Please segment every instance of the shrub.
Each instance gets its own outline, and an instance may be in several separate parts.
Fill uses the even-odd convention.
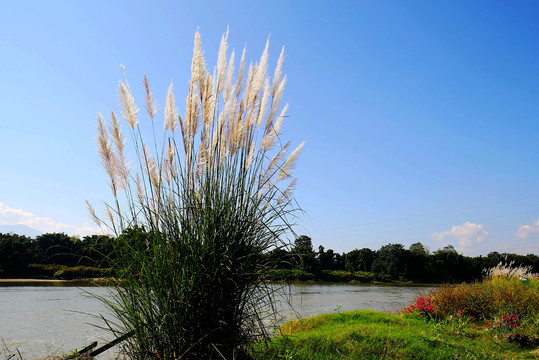
[[[148,146],[144,140],[136,106],[127,79],[119,84],[119,95],[122,114],[128,124],[136,155],[137,174],[131,176],[119,122],[112,111],[110,131],[98,114],[98,148],[109,179],[114,199],[111,205],[106,205],[107,226],[118,235],[113,268],[123,280],[117,284],[117,293],[112,301],[103,299],[115,315],[117,321],[109,324],[118,334],[133,333],[127,349],[133,358],[158,357],[164,359],[240,358],[253,340],[267,336],[263,313],[272,313],[272,288],[264,285],[268,267],[266,252],[285,245],[284,235],[291,230],[289,219],[296,209],[290,194],[296,182],[292,175],[293,166],[303,144],[290,153],[290,141],[283,146],[279,138],[280,127],[288,106],[280,107],[286,78],[281,75],[284,50],[279,58],[272,83],[267,75],[268,44],[258,63],[250,67],[245,78],[245,51],[242,56],[237,77],[234,78],[234,51],[227,59],[227,34],[222,37],[216,72],[213,77],[206,69],[198,32],[195,42],[184,118],[178,115],[171,84],[164,108],[164,134],[153,132],[153,139],[163,137],[163,142]],[[144,77],[146,108],[152,124],[157,111],[148,80]],[[102,223],[89,205],[90,212],[97,223]]]
[[[31,264],[28,267],[29,275],[33,277],[38,277],[62,279],[85,279],[90,278],[111,277],[111,268],[100,268],[81,266],[70,267],[61,265]]]
[[[296,269],[269,269],[265,275],[265,279],[271,281],[313,281],[317,279],[314,274],[302,270]]]
[[[481,282],[476,282],[471,284],[445,285],[436,288],[424,296],[432,298],[431,304],[435,309],[436,316],[444,318],[461,311],[478,320],[490,320],[506,314],[516,314],[521,317],[531,317],[539,315],[539,281],[535,279],[533,275],[526,272],[521,268],[513,269],[509,267],[499,265],[495,268],[484,272],[489,275]],[[523,276],[527,276],[526,281],[522,280]]]

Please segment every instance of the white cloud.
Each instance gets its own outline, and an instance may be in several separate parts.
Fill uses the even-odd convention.
[[[467,247],[471,246],[474,242],[481,242],[489,233],[483,230],[484,225],[467,222],[459,226],[453,226],[451,230],[446,231],[442,232],[434,233],[430,236],[435,240],[440,241],[448,237],[452,237],[457,239],[461,247]]]
[[[76,235],[83,236],[93,234],[100,234],[104,233],[103,229],[86,223],[80,226],[61,223],[47,217],[39,217],[29,212],[23,211],[25,210],[11,208],[0,202],[0,225],[14,225],[21,224],[46,233],[63,232],[69,235]]]
[[[539,231],[539,220],[538,220],[533,223],[533,225],[524,225],[520,226],[515,234],[517,238],[522,239],[526,239],[534,233]]]

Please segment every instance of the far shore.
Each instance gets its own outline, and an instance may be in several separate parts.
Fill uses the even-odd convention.
[[[73,279],[68,280],[56,279],[30,279],[26,278],[20,279],[2,278],[4,279],[0,279],[0,286],[18,286],[16,285],[25,286],[59,286],[64,285],[81,286],[99,286],[108,285],[111,280],[106,278],[95,278]]]
[[[0,278],[0,287],[21,286],[110,286],[114,280],[110,278],[96,278],[64,279],[42,279],[20,278]],[[409,281],[392,281],[384,282],[378,281],[366,282],[350,281],[338,282],[316,281],[311,280],[305,281],[300,281],[296,280],[292,281],[269,281],[266,283],[299,285],[320,285],[329,284],[352,285],[371,285],[394,286],[419,286],[432,287],[440,284],[424,283],[417,283]]]

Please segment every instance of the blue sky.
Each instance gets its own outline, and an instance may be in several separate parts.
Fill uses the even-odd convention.
[[[110,198],[106,177],[95,150],[96,114],[118,109],[116,91],[123,63],[130,82],[138,87],[138,99],[142,99],[142,74],[148,75],[156,97],[163,105],[169,82],[173,79],[179,104],[183,104],[189,73],[194,32],[199,28],[208,65],[215,66],[220,36],[230,27],[230,46],[238,51],[247,45],[247,58],[257,60],[270,33],[270,63],[275,64],[282,46],[286,48],[284,71],[288,76],[285,100],[290,106],[282,137],[306,143],[298,165],[296,199],[305,212],[296,232],[311,236],[314,243],[340,252],[365,247],[376,249],[388,243],[409,244],[420,241],[434,251],[450,243],[464,255],[485,255],[491,251],[539,254],[539,141],[539,22],[539,3],[531,1],[512,2],[496,1],[202,1],[190,2],[168,1],[1,1],[0,6],[0,109],[0,224],[24,224],[45,232],[56,231],[83,235],[94,231],[83,201],[88,200],[97,206]]]

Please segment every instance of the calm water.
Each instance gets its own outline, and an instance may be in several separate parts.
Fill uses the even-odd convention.
[[[88,292],[103,296],[110,291],[106,288],[93,287],[7,286],[0,288],[0,338],[12,351],[17,347],[26,359],[35,359],[67,353],[96,341],[104,344],[113,339],[106,331],[98,329],[93,325],[102,323],[95,315],[106,314],[106,310],[102,304],[88,296]],[[410,286],[327,284],[293,285],[290,290],[292,309],[286,300],[279,301],[278,307],[283,321],[301,317],[311,316],[324,313],[362,309],[392,312],[411,303],[420,292],[427,291],[429,287]],[[4,346],[0,344],[0,358],[4,358],[1,350]],[[112,356],[113,350],[108,350],[108,357]],[[107,352],[100,358],[107,358]]]

